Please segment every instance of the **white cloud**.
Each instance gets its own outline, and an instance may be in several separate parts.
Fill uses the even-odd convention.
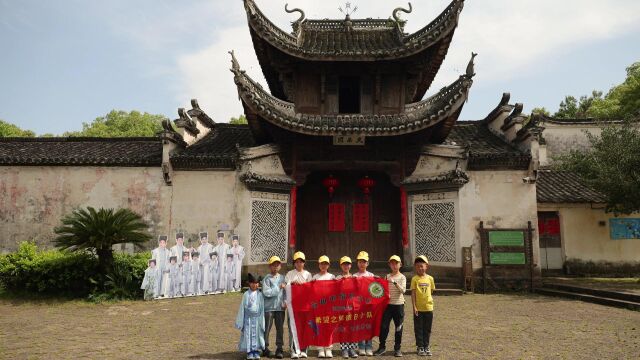
[[[606,1],[596,0],[521,0],[517,1],[497,0],[466,1],[466,3],[449,54],[432,88],[437,89],[453,81],[465,68],[471,51],[478,52],[476,81],[486,84],[516,78],[521,74],[544,67],[547,60],[562,56],[577,47],[584,46],[594,41],[610,39],[640,28],[640,2],[633,0]],[[177,62],[181,79],[177,89],[177,99],[186,105],[190,98],[197,98],[205,110],[217,121],[224,121],[243,112],[230,71],[230,61],[229,50],[234,49],[241,66],[256,80],[266,86],[254,52],[241,2],[236,1],[225,5],[234,7],[225,17],[226,23],[234,25],[218,30],[218,35],[213,43],[199,50],[179,56]],[[413,32],[424,26],[449,4],[448,0],[431,1],[413,1],[414,12],[403,16],[409,21],[406,31]],[[305,0],[290,1],[290,6],[301,7],[309,18],[338,18],[342,16],[336,8],[343,2]],[[370,0],[366,1],[351,1],[360,8],[354,17],[375,17],[387,18],[396,6],[407,6],[405,1]],[[297,18],[297,14],[288,14],[283,11],[285,1],[262,1],[257,2],[266,15],[282,28],[289,31],[289,22]]]

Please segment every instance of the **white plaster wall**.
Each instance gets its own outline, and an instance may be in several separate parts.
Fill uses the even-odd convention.
[[[167,232],[170,227],[169,217],[171,189],[164,185],[161,168],[141,167],[130,168],[122,167],[42,167],[14,166],[12,167],[0,167],[0,249],[5,252],[15,250],[21,241],[33,240],[42,245],[51,246],[51,241],[54,237],[53,228],[60,225],[60,219],[76,208],[91,206],[97,208],[128,208],[140,214],[149,225],[152,234]]]
[[[522,179],[527,176],[527,171],[468,171],[470,181],[459,190],[459,199],[460,247],[473,246],[473,268],[482,268],[480,237],[478,232],[479,222],[483,220],[485,228],[526,228],[529,220],[533,227],[537,227],[537,209],[535,185],[523,183]],[[533,239],[533,256],[535,264],[539,269],[539,251],[538,234],[534,230]]]
[[[587,135],[585,131],[598,136],[601,134],[601,128],[594,125],[558,125],[547,123],[542,124],[545,128],[543,136],[546,141],[547,161],[541,165],[546,165],[552,163],[554,157],[565,154],[572,150],[579,150],[588,149],[590,146]]]
[[[540,204],[539,211],[557,211],[560,219],[563,259],[577,259],[586,261],[631,262],[640,262],[640,239],[615,240],[611,239],[610,234],[609,219],[614,218],[614,214],[608,214],[602,209],[593,209],[590,204]],[[598,225],[600,221],[605,221],[605,226]],[[640,217],[638,214],[627,217]]]

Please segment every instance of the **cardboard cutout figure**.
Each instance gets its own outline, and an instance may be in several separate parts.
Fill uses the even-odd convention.
[[[213,250],[212,245],[208,243],[208,233],[202,232],[200,235],[201,244],[198,248],[198,253],[201,254],[200,260],[202,275],[202,281],[201,285],[203,294],[207,294],[215,289],[211,289],[211,275],[210,266],[211,260],[209,255]]]
[[[151,300],[159,296],[159,292],[158,291],[160,279],[160,274],[158,269],[156,266],[156,259],[152,259],[148,261],[148,267],[145,271],[143,281],[140,288],[144,290],[144,300]]]
[[[180,291],[179,282],[179,268],[177,262],[177,256],[170,256],[170,262],[168,266],[169,281],[166,296],[172,298],[178,296]]]
[[[160,283],[158,290],[158,296],[162,296],[166,295],[168,283],[168,267],[170,254],[171,254],[169,249],[167,249],[167,244],[168,236],[164,235],[160,235],[158,238],[158,247],[152,250],[152,258],[156,260],[156,266],[160,273],[161,278]]]
[[[171,256],[176,256],[177,260],[177,264],[179,265],[182,263],[183,259],[183,252],[187,251],[187,249],[185,245],[184,244],[184,235],[181,231],[176,234],[176,245],[174,245],[171,249]]]
[[[217,294],[219,274],[220,263],[216,252],[215,251],[211,253],[210,252],[210,257],[211,261],[210,265],[211,281],[211,289],[214,289],[213,294]]]
[[[181,296],[186,296],[190,294],[189,290],[191,274],[191,262],[190,253],[186,250],[182,255],[182,262],[179,266],[180,272],[179,271],[180,287],[180,292]]]
[[[202,292],[201,283],[202,279],[201,266],[199,258],[199,252],[193,252],[191,256],[192,256],[191,267],[191,272],[190,289],[191,295],[200,295]]]
[[[233,287],[232,291],[239,292],[241,289],[241,277],[242,263],[245,256],[245,251],[243,247],[239,245],[239,235],[233,235],[232,239],[232,243],[231,252],[233,255],[234,278]]]
[[[226,281],[225,290],[229,292],[230,292],[234,291],[235,275],[234,260],[234,256],[232,253],[228,253],[226,258],[225,267],[225,271]]]
[[[216,290],[217,293],[225,293],[227,286],[227,275],[225,267],[227,263],[226,259],[229,252],[230,248],[229,244],[225,243],[224,238],[224,233],[218,231],[217,238],[217,244],[214,249],[218,256],[219,262],[220,263],[217,282],[218,286]]]

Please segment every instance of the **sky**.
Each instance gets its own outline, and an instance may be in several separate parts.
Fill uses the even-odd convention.
[[[196,98],[203,109],[217,122],[224,122],[243,113],[230,69],[230,50],[234,50],[242,68],[266,87],[251,42],[244,8],[240,0],[0,0],[0,118],[40,134],[80,130],[83,124],[114,110],[137,110],[177,118],[178,107],[189,107],[189,99]],[[605,91],[625,79],[625,68],[640,58],[640,0],[467,0],[448,55],[427,95],[431,95],[463,73],[472,51],[477,52],[475,81],[460,120],[481,120],[496,106],[504,92],[511,92],[511,102],[524,102],[526,112],[535,107],[545,107],[554,112],[565,95],[581,96],[596,89]],[[298,15],[284,12],[284,3],[304,9],[308,18],[344,18],[338,9],[346,1],[322,0],[256,0],[258,7],[281,28],[289,32]],[[413,13],[401,15],[407,21],[406,32],[415,32],[430,22],[449,4],[450,0],[413,0]],[[406,1],[388,0],[351,0],[352,7],[359,6],[353,18],[388,18],[396,6],[407,6]]]

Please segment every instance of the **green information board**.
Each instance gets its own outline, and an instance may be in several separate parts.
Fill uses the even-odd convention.
[[[489,231],[489,246],[524,246],[524,231]]]
[[[522,265],[526,264],[525,253],[508,253],[500,252],[502,253],[491,252],[490,255],[490,263],[493,265]]]
[[[391,224],[389,223],[378,223],[378,232],[391,232]]]

